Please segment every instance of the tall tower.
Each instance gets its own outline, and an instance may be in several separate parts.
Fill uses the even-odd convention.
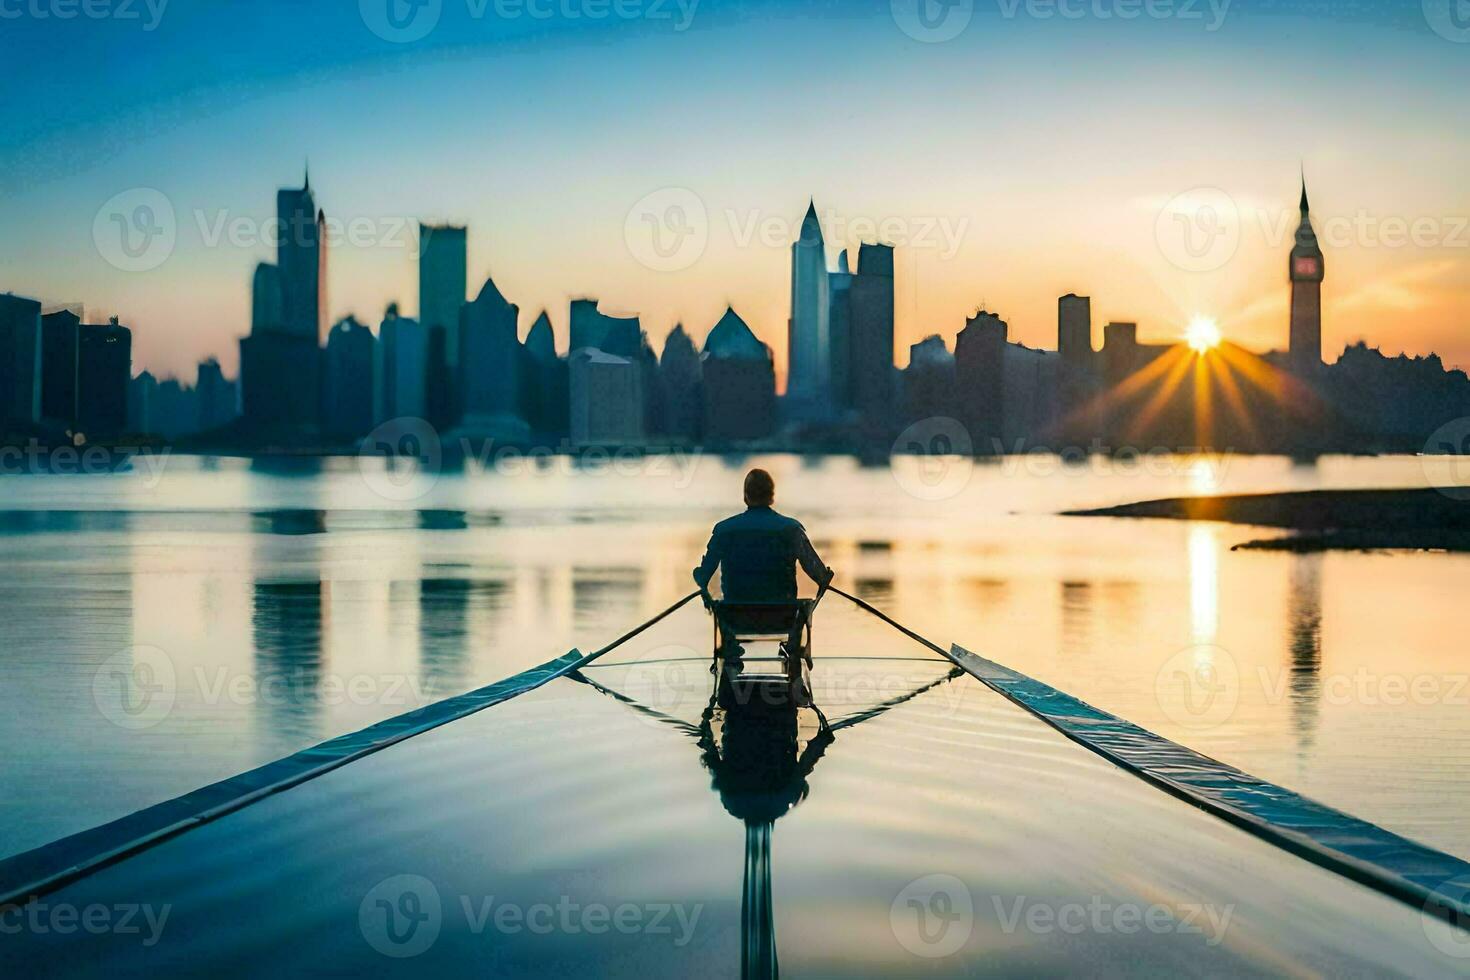
[[[1064,364],[1085,370],[1093,353],[1091,334],[1090,298],[1069,293],[1058,300],[1058,350]]]
[[[1289,273],[1292,288],[1288,361],[1294,374],[1304,377],[1309,376],[1321,367],[1321,286],[1325,273],[1323,255],[1310,221],[1308,197],[1303,176],[1300,204],[1300,223],[1295,235],[1295,245],[1290,254]]]
[[[857,273],[849,287],[849,385],[852,407],[858,410],[867,433],[881,433],[892,417],[894,360],[895,304],[894,249],[890,244],[865,244],[860,246]]]
[[[445,330],[445,358],[449,369],[458,370],[460,362],[458,326],[461,307],[467,302],[467,232],[464,226],[434,226],[419,224],[420,251],[419,258],[419,320],[425,330]]]
[[[831,383],[830,289],[823,236],[813,200],[804,218],[799,239],[792,245],[792,294],[789,333],[787,398],[799,414],[823,416],[830,413]]]
[[[323,301],[325,255],[324,214],[316,207],[307,172],[301,189],[280,189],[277,194],[277,215],[279,223],[278,259],[283,321],[279,326],[287,333],[321,341],[324,334],[326,311]]]

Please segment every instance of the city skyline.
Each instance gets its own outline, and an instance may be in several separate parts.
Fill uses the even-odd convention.
[[[0,247],[6,287],[56,305],[82,301],[95,321],[114,313],[136,329],[138,367],[186,377],[209,354],[234,375],[233,338],[249,331],[249,271],[273,254],[265,244],[206,244],[224,220],[264,221],[272,213],[262,188],[296,186],[306,156],[327,217],[372,222],[468,225],[470,283],[492,276],[521,309],[520,336],[545,307],[564,350],[568,300],[596,294],[608,309],[638,313],[657,347],[676,322],[700,340],[731,304],[775,351],[784,378],[791,240],[811,196],[827,227],[829,263],[885,221],[930,244],[898,248],[895,349],[936,331],[951,339],[978,303],[1003,312],[1020,342],[1049,346],[1055,297],[1068,291],[1093,296],[1095,321],[1136,320],[1142,340],[1175,340],[1197,314],[1217,318],[1226,338],[1256,350],[1284,347],[1289,291],[1278,257],[1294,226],[1297,162],[1306,163],[1323,246],[1340,287],[1324,296],[1324,355],[1363,337],[1390,353],[1438,351],[1452,365],[1470,364],[1463,313],[1470,295],[1469,191],[1457,175],[1467,137],[1447,128],[1470,58],[1417,14],[1351,9],[1330,20],[1238,0],[1218,29],[1180,18],[1131,22],[1007,16],[980,4],[964,32],[940,44],[909,37],[882,4],[847,18],[815,5],[701,3],[689,29],[647,21],[469,20],[449,3],[435,32],[415,43],[386,42],[361,23],[357,10],[308,12],[263,3],[258,21],[221,23],[219,12],[170,9],[154,31],[131,34],[120,58],[134,85],[103,87],[89,58],[122,24],[17,22],[15,36],[39,42],[19,53],[22,73],[51,58],[66,77],[52,106],[22,106],[0,156],[13,183],[0,211],[28,236]],[[332,248],[326,320],[377,323],[389,301],[416,315],[412,248],[345,244]],[[107,264],[92,242],[94,219],[112,197],[135,188],[156,188],[176,211],[178,243],[164,264],[130,273]],[[641,263],[626,239],[628,219],[650,194],[687,188],[705,208],[708,242],[691,265],[668,272]],[[1158,241],[1173,200],[1215,187],[1237,212],[1237,247],[1218,267],[1195,271]],[[253,84],[233,88],[178,61],[179,41],[228,27],[237,39],[211,52]],[[1356,71],[1368,43],[1389,77]],[[1420,223],[1428,246],[1385,244]],[[756,71],[736,54],[753,44],[772,54]],[[616,59],[600,44],[615,33],[621,46]],[[534,112],[516,93],[537,93]],[[534,33],[536,58],[520,47]]]

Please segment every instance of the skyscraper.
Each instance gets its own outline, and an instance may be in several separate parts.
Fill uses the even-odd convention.
[[[600,310],[598,300],[591,298],[572,299],[569,312],[570,336],[570,348],[572,352],[586,348],[594,348],[625,358],[636,358],[640,352],[641,329],[638,317],[623,317],[606,314]]]
[[[988,453],[996,451],[1003,434],[1005,394],[1005,351],[1008,335],[1008,324],[994,314],[981,310],[969,319],[956,339],[956,384],[959,406],[959,419],[967,429],[977,452]]]
[[[224,377],[223,371],[217,360],[211,357],[198,364],[195,391],[199,412],[199,431],[208,432],[220,428],[234,420],[238,413],[237,403],[238,397],[236,385]]]
[[[956,411],[954,396],[956,360],[940,335],[932,335],[911,346],[909,364],[904,376],[905,420],[912,421],[942,417],[952,417]]]
[[[1300,377],[1311,377],[1321,366],[1321,284],[1325,276],[1323,256],[1310,220],[1308,196],[1303,177],[1299,206],[1300,222],[1295,237],[1295,244],[1290,254],[1289,273],[1291,284],[1291,307],[1288,361],[1293,372]]]
[[[895,291],[893,246],[881,244],[863,244],[859,250],[858,271],[850,287],[850,381],[853,407],[859,412],[864,428],[871,434],[881,431],[891,421],[894,406],[893,389],[894,361],[894,309]]]
[[[240,400],[245,426],[259,439],[292,441],[313,436],[320,428],[322,402],[322,349],[327,315],[326,288],[327,245],[324,214],[316,205],[307,174],[301,189],[285,188],[277,191],[277,216],[280,223],[276,265],[258,264],[252,278],[252,333],[240,342]]]
[[[437,427],[445,430],[458,421],[463,407],[460,403],[460,307],[464,307],[469,283],[466,273],[466,229],[455,225],[419,225],[419,318],[428,343],[425,367],[425,416]]]
[[[26,427],[35,424],[40,418],[42,389],[41,372],[41,306],[39,302],[7,293],[0,296],[0,422]]]
[[[355,440],[367,435],[373,426],[374,392],[373,382],[376,340],[368,327],[348,316],[335,325],[329,334],[324,353],[322,425],[325,434],[337,440]]]
[[[527,382],[521,403],[527,407],[527,420],[535,432],[548,436],[565,435],[568,427],[568,363],[557,355],[555,334],[548,314],[543,310],[528,332],[524,346],[526,370],[522,378]]]
[[[793,415],[806,418],[824,418],[831,413],[831,379],[830,288],[823,235],[813,200],[809,205],[798,238],[792,247],[792,278],[791,315],[789,323],[787,401]]]
[[[156,415],[156,404],[159,385],[155,377],[149,372],[145,370],[130,381],[128,393],[128,432],[140,434],[159,434]]]
[[[716,445],[751,441],[771,435],[775,422],[775,381],[772,355],[769,348],[759,340],[733,308],[728,308],[706,339],[702,365],[704,401],[703,431],[705,443]]]
[[[831,400],[834,408],[839,412],[852,406],[851,375],[852,364],[850,287],[854,277],[850,267],[848,251],[844,249],[840,254],[837,270],[829,274],[829,316]]]
[[[252,279],[252,304],[251,333],[284,330],[283,290],[279,266],[262,262],[257,265]]]
[[[1090,298],[1069,293],[1058,300],[1058,350],[1065,365],[1085,371],[1092,355]]]
[[[581,446],[638,444],[643,438],[642,424],[644,412],[638,365],[630,359],[609,354],[594,347],[585,347],[572,353],[569,359],[570,419],[570,436],[573,443]]]
[[[692,340],[681,325],[676,325],[665,341],[659,364],[661,382],[660,391],[663,399],[662,414],[668,434],[678,440],[695,441],[699,439],[702,417],[702,373],[699,355]]]
[[[283,331],[296,336],[309,337],[319,345],[325,332],[327,309],[325,293],[326,283],[326,243],[324,214],[315,204],[307,173],[302,189],[281,188],[277,194],[277,215],[280,226],[277,264],[281,290]]]
[[[128,414],[128,384],[131,377],[131,330],[119,325],[115,316],[108,325],[82,325],[79,332],[77,382],[77,428],[92,441],[115,437],[126,429]]]
[[[398,304],[390,304],[379,330],[378,358],[379,364],[375,374],[378,380],[377,418],[380,422],[398,418],[425,418],[427,410],[425,390],[428,352],[426,331],[416,320],[399,316]]]
[[[40,417],[47,422],[62,428],[70,428],[75,424],[77,409],[78,348],[82,317],[72,310],[65,309],[42,315],[41,338],[42,347],[41,366],[42,395]]]
[[[467,298],[467,228],[460,226],[432,226],[419,224],[419,321],[426,330],[445,330],[445,361],[451,376],[457,376],[460,363],[460,352],[458,331],[460,310]]]
[[[521,353],[518,337],[518,308],[507,301],[491,279],[487,278],[479,294],[473,302],[463,305],[460,315],[460,370],[459,389],[462,394],[461,432],[469,437],[520,438],[528,434],[528,425],[521,415],[520,384]]]

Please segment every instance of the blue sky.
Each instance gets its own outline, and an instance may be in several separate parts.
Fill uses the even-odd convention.
[[[368,232],[331,250],[330,310],[376,323],[389,300],[416,307],[412,253],[392,230],[420,219],[469,223],[472,291],[491,273],[528,324],[546,306],[560,331],[569,297],[595,293],[613,310],[641,313],[657,345],[676,320],[701,338],[730,301],[783,359],[790,263],[779,233],[814,195],[832,237],[854,244],[875,225],[900,234],[899,331],[902,346],[935,331],[950,337],[981,302],[1010,319],[1015,340],[1052,345],[1058,294],[1092,293],[1096,320],[1137,319],[1144,337],[1173,337],[1194,314],[1216,316],[1228,336],[1258,348],[1285,342],[1285,251],[1276,227],[1294,216],[1297,165],[1306,163],[1316,211],[1346,230],[1327,256],[1326,349],[1363,335],[1391,350],[1436,350],[1470,364],[1464,312],[1470,293],[1470,236],[1455,227],[1470,211],[1463,93],[1470,90],[1470,49],[1451,22],[1412,3],[1280,2],[1064,0],[1066,16],[1043,0],[978,0],[954,38],[929,44],[905,32],[904,2],[720,2],[531,0],[543,18],[513,0],[441,0],[404,22],[434,29],[398,44],[381,36],[385,0],[219,2],[91,0],[103,17],[58,18],[69,0],[0,0],[0,53],[12,82],[2,90],[0,288],[120,316],[135,329],[136,367],[184,374],[209,353],[233,367],[235,339],[248,329],[250,269],[272,250],[249,236],[212,235],[230,222],[257,226],[273,213],[275,188],[297,182],[306,157],[323,208]],[[178,239],[162,264],[138,272],[118,268],[99,252],[93,231],[99,208],[141,187],[161,193],[173,208]],[[697,259],[676,269],[649,268],[629,236],[630,208],[673,187],[695,194],[708,240]],[[1223,263],[1192,269],[1162,239],[1161,212],[1199,187],[1224,191],[1239,223],[1239,244]],[[1418,222],[1424,234],[1402,245],[1383,232]]]

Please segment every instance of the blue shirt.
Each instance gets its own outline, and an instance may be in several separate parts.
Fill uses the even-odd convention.
[[[830,581],[833,573],[821,561],[800,522],[775,512],[770,506],[752,507],[715,525],[703,559],[692,575],[701,588],[706,588],[718,567],[721,571],[723,596],[726,600],[759,602],[795,599],[797,595],[795,567],[798,563],[813,580],[822,585]]]

